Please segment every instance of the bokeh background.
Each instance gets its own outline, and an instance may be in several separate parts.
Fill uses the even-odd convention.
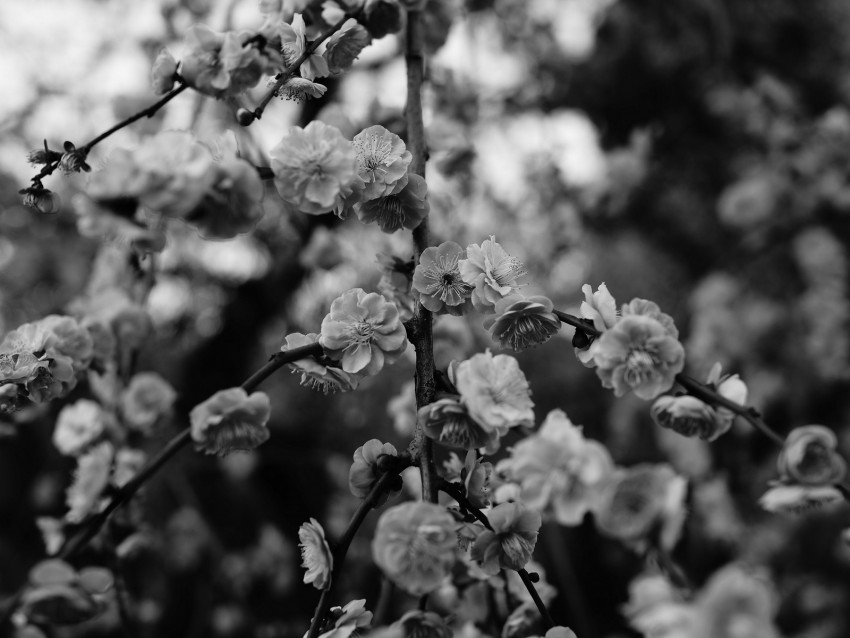
[[[850,452],[848,248],[850,236],[850,3],[839,0],[430,0],[428,84],[425,94],[433,236],[465,245],[493,236],[529,267],[529,291],[548,295],[562,311],[577,311],[582,283],[606,283],[620,304],[636,296],[652,299],[676,319],[688,353],[688,372],[702,379],[717,360],[748,383],[751,402],[780,433],[808,423],[823,423],[838,432],[841,451]],[[335,537],[341,533],[358,502],[348,493],[347,474],[353,450],[371,437],[406,447],[412,422],[412,360],[407,359],[353,393],[325,398],[283,372],[264,383],[273,403],[270,441],[255,452],[218,460],[184,452],[153,481],[140,501],[148,541],[124,566],[138,636],[302,636],[317,592],[300,583],[297,528],[312,515]],[[155,100],[148,83],[150,64],[163,45],[180,58],[182,31],[197,21],[219,30],[255,27],[261,22],[255,0],[3,0],[0,17],[0,334],[50,313],[61,312],[84,290],[103,243],[79,236],[71,208],[46,216],[21,206],[18,192],[33,173],[25,153],[43,144],[81,143]],[[846,506],[793,519],[761,512],[756,503],[775,473],[775,448],[741,423],[712,445],[660,430],[649,420],[649,405],[632,397],[617,400],[575,360],[568,328],[546,345],[517,356],[531,382],[538,418],[557,406],[609,448],[619,464],[666,460],[691,480],[688,523],[674,556],[698,585],[730,560],[767,568],[775,583],[778,627],[789,638],[843,638],[850,634],[850,549],[840,538],[850,519]],[[139,357],[138,369],[162,373],[180,393],[173,421],[149,444],[153,451],[187,423],[188,410],[217,390],[239,384],[295,331],[316,332],[332,298],[353,286],[374,290],[380,278],[375,253],[411,257],[409,237],[384,235],[351,219],[286,215],[270,187],[257,231],[227,242],[208,242],[179,227],[169,238],[147,306],[157,330]],[[191,128],[204,140],[234,129],[242,148],[259,165],[289,126],[319,117],[350,136],[376,122],[403,134],[404,70],[396,37],[375,42],[320,102],[278,102],[250,129],[238,129],[229,106],[191,93],[98,146],[90,162],[159,130]],[[50,444],[58,403],[0,417],[0,595],[11,595],[45,551],[35,517],[62,514],[72,467]],[[546,524],[535,554],[559,592],[552,614],[583,638],[635,636],[619,611],[643,559],[596,533],[590,521],[575,529]],[[442,317],[436,323],[438,367],[493,346],[477,318]],[[335,602],[377,597],[381,582],[368,550],[373,516],[355,541]],[[119,636],[110,617],[56,635]],[[66,202],[86,184],[83,174],[46,183]],[[382,613],[389,622],[416,602],[396,593]],[[419,491],[413,474],[406,479],[411,496]],[[89,395],[81,383],[69,400]]]

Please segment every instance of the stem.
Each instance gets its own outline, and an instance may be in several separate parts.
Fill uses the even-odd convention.
[[[449,482],[444,479],[440,479],[438,486],[439,490],[443,491],[457,501],[461,508],[472,515],[490,531],[495,532],[489,520],[482,511],[470,503],[460,486]],[[548,629],[554,627],[555,624],[552,618],[532,582],[528,573],[525,569],[516,570],[535,604]]]
[[[359,528],[370,511],[377,506],[378,502],[385,491],[387,491],[400,470],[405,466],[401,462],[396,468],[383,474],[374,485],[366,497],[355,512],[344,533],[333,550],[333,576],[337,575],[343,566],[348,549]],[[322,593],[316,607],[308,633],[306,638],[316,638],[329,606],[330,593],[337,579],[332,576],[330,585]]]
[[[260,119],[265,109],[278,92],[296,73],[300,74],[300,67],[302,63],[306,61],[323,42],[340,29],[347,20],[354,16],[347,14],[329,29],[307,45],[303,53],[284,71],[278,75],[275,83],[266,93],[262,98],[253,112],[254,119]]]
[[[323,354],[323,349],[319,342],[285,351],[280,351],[274,354],[264,366],[252,375],[240,386],[248,393],[252,392],[261,383],[284,365],[303,359],[315,356],[319,356]]]
[[[557,310],[553,310],[553,312],[562,322],[574,327],[584,333],[595,337],[600,335],[601,331],[597,330],[591,323],[587,323],[585,320],[570,314]]]

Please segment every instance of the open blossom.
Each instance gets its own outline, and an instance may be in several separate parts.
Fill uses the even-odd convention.
[[[372,623],[373,613],[365,609],[365,599],[351,601],[343,607],[331,607],[328,613],[330,617],[335,620],[333,626],[330,630],[320,634],[319,638],[348,638],[358,632],[358,630],[367,627]]]
[[[62,454],[70,456],[77,456],[88,446],[104,433],[108,423],[108,416],[97,402],[85,399],[81,399],[75,403],[64,407],[59,413],[53,435],[53,443]]]
[[[366,498],[383,473],[379,463],[380,457],[384,455],[397,457],[398,453],[395,447],[389,443],[382,443],[377,439],[372,439],[356,449],[353,456],[353,462],[349,471],[349,485],[351,493],[355,496],[362,499]],[[378,504],[386,502],[390,491],[386,491],[379,499]]]
[[[283,98],[293,101],[300,104],[311,98],[318,98],[323,96],[327,92],[327,87],[304,78],[296,77],[291,77],[278,91],[278,95]]]
[[[385,363],[394,363],[407,347],[408,343],[405,330],[395,306],[378,293],[367,293],[359,287],[348,291],[333,301],[329,313],[322,322],[320,342],[329,358],[340,361],[345,372],[373,375],[380,371]]]
[[[534,296],[527,298],[517,297],[505,297],[494,305],[495,315],[485,319],[484,327],[489,330],[492,339],[505,348],[510,347],[517,352],[546,342],[559,331],[561,324],[560,319],[553,313],[553,302],[545,296]]]
[[[66,502],[69,508],[64,519],[71,523],[79,523],[94,511],[101,495],[109,482],[114,454],[114,447],[109,442],[101,442],[79,457],[73,481],[67,492]]]
[[[340,29],[327,40],[324,56],[328,65],[330,76],[338,76],[351,67],[352,63],[359,55],[364,48],[370,44],[372,39],[368,31],[353,18],[349,18]],[[330,20],[329,23],[333,24],[339,20]]]
[[[171,410],[177,395],[173,387],[158,374],[149,372],[134,375],[129,384],[122,393],[119,402],[121,413],[124,421],[127,425],[149,435],[153,427],[160,418]]]
[[[592,347],[597,373],[604,387],[613,388],[616,396],[622,396],[632,389],[639,398],[647,400],[654,398],[672,387],[675,377],[684,368],[684,349],[677,339],[671,335],[662,323],[649,316],[635,314],[626,316],[599,337]]]
[[[442,397],[418,410],[418,417],[422,424],[426,436],[442,444],[452,448],[467,449],[484,447],[497,441],[499,436],[498,432],[492,429],[488,430],[481,426],[469,413],[468,409],[459,395],[450,395]]]
[[[581,317],[591,321],[595,329],[602,332],[613,327],[619,319],[615,300],[608,290],[606,285],[603,283],[598,286],[596,293],[589,284],[584,284],[581,289],[586,299],[581,303],[580,310]],[[577,357],[582,364],[591,368],[595,367],[591,346],[594,339],[589,339],[585,333],[577,330],[573,340],[574,349]]]
[[[687,481],[675,473],[670,466],[663,464],[643,464],[618,470],[609,482],[595,512],[597,527],[606,534],[639,547],[645,547],[647,542],[657,543],[664,549],[671,550],[679,537],[685,516],[684,501],[687,489]],[[657,539],[649,538],[657,532]]]
[[[459,267],[463,281],[473,287],[472,298],[473,305],[481,312],[493,312],[497,302],[516,293],[520,286],[517,280],[528,272],[518,259],[511,256],[496,241],[492,235],[489,240],[485,240],[481,245],[471,244],[467,247],[467,258],[460,260]]]
[[[267,424],[270,414],[270,401],[265,393],[255,392],[249,396],[243,388],[235,387],[218,392],[202,403],[194,407],[190,413],[191,435],[196,444],[196,448],[210,454],[225,455],[234,451],[254,449],[268,439],[269,435]]]
[[[449,460],[445,461],[443,465],[445,471],[444,478],[449,481],[462,481],[467,499],[472,505],[480,509],[490,506],[490,479],[493,469],[492,463],[482,462],[474,449],[469,449],[463,462],[454,452],[450,453]]]
[[[289,364],[293,372],[301,374],[301,384],[326,393],[339,391],[350,391],[357,387],[359,380],[359,376],[344,371],[324,356],[321,361],[318,357],[312,356],[293,362]],[[280,350],[284,352],[293,349],[313,344],[319,342],[319,335],[314,332],[306,335],[299,333],[292,333],[285,338],[285,343]]]
[[[173,56],[166,48],[162,48],[159,52],[154,62],[151,72],[151,83],[153,91],[156,95],[162,95],[171,91],[174,85],[177,68],[177,62]]]
[[[374,125],[363,130],[353,138],[353,145],[357,155],[359,176],[366,185],[361,196],[363,202],[399,193],[408,183],[408,168],[412,160],[412,156],[399,136],[379,125]]]
[[[607,449],[601,443],[585,439],[580,428],[574,425],[562,410],[552,410],[538,431],[514,444],[509,457],[499,462],[497,470],[520,486],[520,499],[533,510],[543,511],[551,506],[555,519],[562,525],[579,525],[587,512],[592,510],[598,505],[607,481],[614,470],[614,463]]]
[[[410,174],[405,187],[396,193],[367,201],[362,201],[354,205],[354,209],[359,219],[364,223],[375,222],[383,232],[390,234],[404,228],[410,230],[416,228],[429,213],[430,207],[427,197],[428,189],[424,178],[415,174]]]
[[[778,469],[785,482],[808,486],[825,486],[842,482],[846,472],[846,463],[837,453],[837,437],[833,431],[821,425],[809,425],[796,428],[787,436],[778,460]]]
[[[527,508],[522,503],[503,503],[487,511],[487,517],[493,529],[483,530],[473,544],[471,550],[472,559],[479,562],[486,573],[495,574],[502,568],[518,571],[524,568],[530,559],[535,546],[538,534],[542,521],[540,513]]]
[[[315,519],[311,518],[309,522],[302,524],[298,532],[299,542],[302,558],[302,567],[307,570],[302,581],[306,584],[311,584],[318,589],[327,589],[330,585],[333,566],[333,556],[326,540],[323,528]]]
[[[408,502],[393,507],[384,512],[378,521],[372,545],[373,560],[391,581],[404,590],[414,595],[421,595],[432,591],[438,587],[449,573],[456,560],[456,524],[453,517],[441,506],[426,502]]]
[[[283,22],[279,25],[280,30],[281,46],[285,64],[290,67],[304,52],[306,48],[306,25],[301,13],[295,13],[290,24]],[[308,80],[313,80],[317,77],[324,77],[329,75],[328,63],[322,55],[324,45],[311,54],[300,66],[300,76]]]
[[[534,422],[533,403],[530,397],[529,384],[516,359],[507,355],[492,355],[488,350],[462,362],[453,371],[453,381],[461,396],[471,416],[485,431],[503,436],[511,428],[522,425],[531,426]]]
[[[465,255],[464,249],[455,242],[447,241],[436,247],[428,247],[421,254],[413,276],[413,286],[420,294],[420,303],[429,310],[436,313],[461,314],[470,297],[473,287],[462,280],[458,263]]]
[[[654,302],[639,298],[635,298],[628,303],[623,305],[621,309],[621,314],[623,318],[631,315],[646,316],[653,318],[661,324],[664,328],[666,333],[677,340],[679,333],[671,316],[661,311],[659,306]]]
[[[274,183],[282,199],[298,211],[310,214],[326,213],[341,205],[355,183],[362,184],[357,172],[357,161],[354,149],[337,128],[318,121],[312,121],[305,128],[293,127],[270,152]]]

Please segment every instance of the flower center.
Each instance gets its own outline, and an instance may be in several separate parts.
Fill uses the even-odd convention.
[[[528,273],[521,261],[511,256],[507,256],[494,265],[489,268],[493,280],[500,286],[505,286],[514,285],[517,278]]]
[[[379,203],[379,211],[377,217],[377,221],[381,229],[387,232],[394,232],[402,228],[405,217],[405,213],[404,208],[399,198],[395,196],[390,196],[381,199]]]
[[[635,387],[644,383],[651,378],[658,364],[654,356],[642,349],[636,348],[629,351],[625,362],[626,368],[624,375],[624,379],[630,386]]]
[[[354,345],[359,345],[371,342],[375,328],[370,323],[363,321],[354,323],[350,328],[349,336]]]
[[[383,165],[389,166],[393,161],[391,156],[392,150],[392,144],[390,140],[382,138],[376,135],[371,135],[364,139],[358,140],[355,145],[356,152],[357,152],[363,165],[367,170],[372,171]]]

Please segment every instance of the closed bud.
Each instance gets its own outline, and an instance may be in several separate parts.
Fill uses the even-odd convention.
[[[253,123],[256,118],[254,113],[245,108],[239,108],[236,113],[236,118],[238,123],[242,126],[248,126]]]

